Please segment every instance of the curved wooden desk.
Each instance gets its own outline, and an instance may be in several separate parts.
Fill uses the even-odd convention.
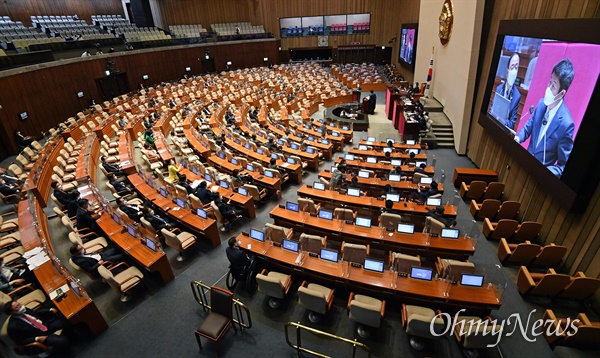
[[[403,181],[395,182],[378,178],[363,178],[357,177],[358,183],[363,186],[367,186],[377,190],[378,193],[382,191],[386,185],[390,185],[398,191],[410,191],[412,192],[420,190],[418,184],[413,183],[410,181]],[[328,180],[332,179],[332,173],[327,170],[322,170],[318,175],[320,178],[324,178]],[[345,174],[345,181],[349,183],[353,177],[349,174]],[[438,189],[440,193],[443,193],[443,184],[438,184]]]

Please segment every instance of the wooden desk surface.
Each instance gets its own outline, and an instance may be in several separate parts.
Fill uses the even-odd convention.
[[[379,298],[387,299],[388,298],[414,301],[431,304],[435,302],[436,306],[447,307],[455,310],[461,308],[490,313],[489,311],[500,308],[501,304],[494,286],[489,290],[483,287],[478,288],[455,285],[451,287],[447,281],[438,280],[427,281],[409,278],[399,277],[386,269],[383,273],[377,273],[349,266],[341,262],[335,263],[326,261],[306,255],[300,264],[295,264],[298,254],[279,247],[272,246],[268,243],[254,240],[242,233],[237,238],[241,243],[241,248],[264,259],[268,263],[282,267],[295,276],[302,275],[321,283],[334,284],[348,290],[357,290],[374,294]]]
[[[302,138],[292,135],[287,136],[293,141],[300,143],[301,141],[305,141],[307,144],[316,148],[322,153],[325,159],[332,159],[333,149],[333,144],[329,143],[330,144],[324,144],[315,140],[321,137],[313,137],[312,141],[308,140],[306,136]],[[280,137],[286,134],[283,131],[269,123],[268,127],[271,132],[276,134]]]
[[[269,213],[271,218],[275,219],[276,224],[292,228],[296,231],[311,233],[316,233],[322,236],[327,235],[328,240],[343,241],[361,244],[368,244],[375,248],[384,250],[399,251],[406,254],[420,255],[434,258],[438,257],[465,260],[476,252],[472,241],[468,238],[461,237],[456,240],[437,237],[431,237],[427,234],[416,232],[412,235],[386,231],[379,228],[377,222],[372,222],[372,226],[368,228],[347,224],[342,220],[327,220],[312,216],[304,212],[294,212],[277,206]]]
[[[365,196],[355,197],[343,194],[336,191],[326,190],[323,191],[308,187],[304,184],[297,192],[299,197],[307,197],[319,202],[343,204],[358,208],[367,208],[378,212],[385,207],[385,200],[378,200],[377,198]],[[426,213],[433,208],[422,205],[418,205],[413,202],[395,202],[393,208],[393,209],[402,213],[426,215]],[[456,207],[449,205],[444,205],[444,215],[454,217],[457,215]]]
[[[421,149],[421,145],[417,143],[413,145],[410,145],[402,143],[394,142],[393,146],[394,147],[392,148],[405,150],[406,149]],[[386,142],[378,141],[369,143],[364,139],[359,142],[359,145],[368,145],[374,147],[380,148],[384,148],[388,147]]]
[[[250,172],[243,168],[239,165],[235,165],[225,160],[213,155],[208,158],[208,160],[212,165],[221,169],[221,172],[229,173],[229,174],[233,172],[233,170],[238,170],[242,173],[250,175],[254,178],[256,184],[260,187],[266,188],[268,192],[273,193],[277,190],[281,190],[281,180],[278,178],[270,178],[263,175],[257,172]]]
[[[206,159],[211,155],[210,149],[200,142],[200,141],[196,136],[197,132],[195,128],[184,128],[184,134],[187,139],[190,146],[199,154]]]
[[[348,167],[355,167],[360,169],[364,169],[377,171],[389,173],[392,170],[396,168],[391,165],[379,163],[372,164],[374,163],[361,162],[356,160],[347,160],[346,163]],[[406,165],[402,165],[401,168],[402,171],[408,173],[413,173],[416,168]],[[435,170],[434,167],[429,166],[425,168],[425,172],[429,174],[429,175],[433,175]],[[340,158],[336,159],[336,163],[339,163]]]
[[[378,178],[363,178],[357,177],[359,184],[365,186],[376,187],[380,190],[384,188],[388,184],[397,189],[403,191],[415,191],[419,190],[419,186],[411,181],[405,181],[395,182]],[[330,171],[322,170],[318,176],[329,180],[332,178],[332,174]],[[350,182],[353,177],[349,174],[345,174],[345,181]],[[443,184],[438,184],[438,190],[443,194]]]
[[[361,150],[357,148],[352,148],[348,150],[348,154],[352,154],[356,156],[365,157],[376,157],[380,159],[385,157],[385,153],[373,150]],[[400,153],[396,152],[392,152],[390,155],[391,159],[407,159],[411,158],[409,154]],[[427,161],[427,154],[420,153],[415,156],[415,160]]]
[[[479,180],[484,181],[488,183],[498,181],[498,173],[494,170],[487,169],[467,168],[455,168],[453,176],[453,183],[456,188],[460,188],[462,181],[469,185],[472,181]]]

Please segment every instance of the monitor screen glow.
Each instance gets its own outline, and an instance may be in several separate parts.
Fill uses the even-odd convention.
[[[295,203],[287,201],[286,204],[286,209],[294,212],[298,212],[299,211],[299,207],[297,203]]]
[[[459,235],[459,229],[447,228],[442,228],[440,237],[444,238],[453,239],[458,239]]]
[[[433,182],[433,178],[429,177],[421,177],[420,180],[420,184],[431,184]]]
[[[368,147],[365,145],[360,145],[359,144],[358,149],[364,151],[368,150]]]
[[[319,218],[328,220],[332,220],[333,218],[333,212],[328,210],[322,209],[319,212]]]
[[[399,223],[397,227],[397,231],[400,233],[409,234],[414,234],[414,224],[409,224]]]
[[[358,173],[358,177],[361,178],[368,178],[370,177],[370,173],[366,171],[359,171]]]
[[[387,194],[386,195],[386,200],[391,200],[393,202],[399,202],[400,200],[400,195],[395,193],[389,193]]]
[[[477,275],[467,274],[463,273],[461,277],[460,284],[464,286],[481,287],[483,286],[484,279],[484,275]]]
[[[389,181],[394,182],[399,182],[401,178],[401,176],[397,174],[390,174],[388,178]]]
[[[271,171],[265,170],[264,173],[266,177],[273,178],[274,174]]]
[[[264,242],[264,232],[250,228],[250,236],[251,238],[261,242]]]
[[[364,227],[369,228],[371,227],[371,220],[370,218],[362,217],[356,217],[356,226]]]
[[[298,242],[286,239],[283,239],[283,243],[282,247],[287,250],[294,252],[298,252],[299,248],[299,246]]]
[[[246,166],[246,170],[250,172],[254,172],[254,167],[252,165],[248,164]]]
[[[365,258],[364,263],[364,269],[367,270],[376,272],[381,273],[383,273],[384,269],[384,261],[370,258]]]
[[[329,261],[336,263],[338,262],[338,253],[337,251],[323,248],[320,251],[320,258],[324,260]]]
[[[226,181],[220,180],[219,182],[219,186],[225,189],[228,189],[229,187],[228,183]]]
[[[392,159],[391,161],[391,165],[397,167],[397,166],[401,166],[402,165],[402,161],[399,159]]]
[[[176,203],[179,207],[184,208],[186,207],[186,204],[185,200],[181,198],[177,198],[176,201]]]
[[[324,191],[325,189],[325,184],[321,182],[315,182],[313,183],[313,187],[315,190],[319,190]]]
[[[352,154],[346,154],[344,157],[345,160],[348,160],[353,161],[354,159],[354,155]]]
[[[200,208],[197,208],[197,216],[201,217],[201,218],[205,219],[207,218],[207,214],[206,211]]]
[[[375,157],[367,157],[366,162],[372,164],[376,164],[377,162],[377,158]]]
[[[360,197],[360,190],[357,188],[348,188],[347,193],[349,196]]]
[[[238,187],[238,194],[245,196],[249,195],[248,194],[248,192],[246,188],[242,187]]]
[[[426,205],[429,206],[440,206],[442,202],[442,198],[427,198]]]
[[[157,251],[157,243],[152,239],[148,237],[146,237],[145,243],[146,247],[150,249],[155,252]]]
[[[408,145],[415,145],[416,143],[416,141],[414,140],[407,140],[406,143]]]
[[[414,153],[415,155],[419,154],[419,149],[408,149],[408,154]]]
[[[374,142],[376,141],[376,137],[372,136],[368,136],[367,139],[367,141]]]
[[[427,281],[431,281],[433,277],[433,270],[428,268],[414,267],[412,267],[411,270],[410,277],[413,278]]]

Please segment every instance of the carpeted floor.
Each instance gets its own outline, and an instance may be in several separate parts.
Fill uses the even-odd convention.
[[[176,252],[166,247],[166,252],[177,278],[165,286],[159,278],[145,272],[144,286],[129,303],[121,303],[116,293],[100,281],[91,281],[83,274],[75,273],[83,282],[90,295],[111,327],[96,339],[79,335],[75,343],[73,356],[90,358],[116,356],[125,357],[216,356],[215,345],[203,340],[204,350],[199,352],[193,333],[206,316],[195,301],[190,286],[191,281],[198,280],[208,285],[225,286],[224,277],[228,270],[228,263],[224,253],[227,239],[250,227],[261,228],[270,220],[268,214],[276,202],[272,202],[257,208],[257,217],[251,222],[247,221],[231,233],[221,233],[222,246],[213,249],[206,243],[197,244],[185,262],[176,262]],[[259,292],[247,293],[241,286],[236,289],[235,296],[249,307],[252,320],[252,328],[243,332],[229,333],[221,345],[221,357],[291,357],[296,355],[296,351],[286,345],[284,327],[287,322],[298,322],[320,330],[365,343],[374,357],[460,357],[462,353],[453,336],[446,336],[436,341],[431,341],[423,352],[414,351],[408,344],[408,337],[401,326],[400,303],[392,301],[386,308],[386,314],[381,328],[373,332],[369,339],[358,338],[355,324],[348,318],[346,307],[348,292],[337,292],[331,312],[318,324],[309,323],[307,311],[297,304],[295,292],[302,280],[296,279],[290,294],[278,309],[270,308],[264,294]],[[475,237],[479,236],[476,253],[470,260],[480,266],[493,267],[499,264],[496,253],[496,244],[483,238],[480,233],[480,224],[475,224],[466,204],[458,198],[451,184],[451,176],[455,167],[475,167],[469,159],[458,155],[451,149],[438,149],[427,152],[430,157],[436,156],[436,179],[440,181],[444,170],[446,190],[443,202],[450,201],[459,207],[459,227],[466,229]],[[527,342],[518,331],[510,336],[502,338],[498,348],[485,349],[480,352],[481,357],[551,357],[555,354],[562,357],[584,357],[593,355],[576,350],[559,348],[553,353],[543,338],[539,337],[535,342]],[[501,310],[492,312],[492,318],[505,319],[517,312],[525,320],[532,309],[537,309],[532,318],[540,318],[547,303],[524,301],[516,289],[516,268],[499,268],[498,274],[506,277],[507,287],[502,298],[503,304]],[[355,132],[354,143],[370,135],[382,139],[399,136],[385,116],[384,93],[377,93],[378,103],[375,115],[370,116],[370,132]],[[335,357],[348,357],[352,355],[352,347],[339,342],[312,336],[304,333],[302,337],[302,346]],[[68,262],[68,242],[66,232],[56,218],[49,218],[49,224],[53,244],[62,262]],[[280,202],[296,199],[297,184],[284,188]],[[560,314],[575,316],[582,308],[578,306],[560,305]],[[308,172],[303,179],[304,184],[315,181],[318,173]],[[111,197],[103,183],[99,188],[107,197]],[[296,342],[295,332],[290,329],[290,341]],[[325,164],[319,169],[331,167],[330,162]],[[321,118],[322,110],[313,116]],[[513,327],[506,327],[505,332],[511,332]]]

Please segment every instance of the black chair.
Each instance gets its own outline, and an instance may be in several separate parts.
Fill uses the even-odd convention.
[[[235,267],[229,266],[229,271],[226,280],[226,284],[228,289],[233,291],[239,282],[243,282],[245,289],[249,292],[253,292],[257,285],[255,277],[256,275],[256,264],[254,260],[248,265],[241,267]]]
[[[229,330],[233,327],[234,331],[238,332],[233,321],[233,293],[212,285],[210,293],[211,311],[199,328],[195,331],[195,335],[199,348],[202,349],[201,340],[201,336],[215,342],[217,346],[216,350],[219,355],[219,344]]]

